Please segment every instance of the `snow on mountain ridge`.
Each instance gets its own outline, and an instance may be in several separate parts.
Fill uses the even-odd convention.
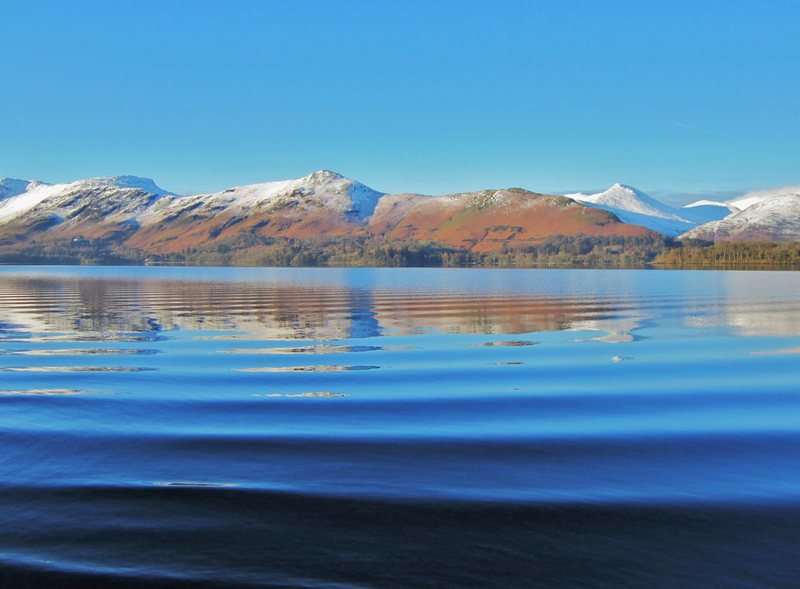
[[[734,199],[727,201],[727,204],[734,206],[739,209],[743,210],[761,202],[785,195],[800,193],[800,185],[790,185],[782,187],[756,190],[748,192]]]
[[[64,205],[72,200],[74,196],[98,192],[105,196],[104,200],[118,199],[124,202],[126,191],[139,191],[153,196],[156,200],[173,194],[160,188],[150,179],[133,176],[112,176],[81,179],[70,183],[48,184],[32,181],[27,183],[24,191],[0,200],[0,222],[5,222],[25,214],[41,206],[48,206],[44,203],[51,203],[52,212],[60,215],[64,213]],[[133,214],[123,204],[122,211],[126,214]],[[145,208],[140,204],[137,209]],[[147,204],[153,202],[148,199]]]
[[[378,200],[384,194],[335,172],[319,170],[300,178],[238,186],[218,192],[176,197],[146,213],[139,220],[149,224],[157,222],[164,216],[171,213],[172,209],[185,210],[190,207],[199,210],[229,209],[239,211],[245,211],[256,207],[264,209],[284,206],[298,206],[308,210],[327,209],[362,219],[372,215]]]
[[[715,201],[706,199],[702,199],[685,205],[681,209],[687,209],[704,206],[714,206],[726,208],[730,208],[732,206],[725,202]]]
[[[73,182],[70,186],[77,188],[84,186],[107,188],[128,189],[134,189],[141,190],[159,197],[174,194],[161,188],[150,178],[139,177],[130,175],[98,177],[80,180]]]
[[[800,191],[791,193],[769,196],[726,218],[701,225],[680,237],[716,240],[742,239],[761,240],[800,240]]]
[[[675,236],[695,226],[694,222],[682,216],[678,210],[660,202],[634,187],[620,183],[616,183],[604,192],[588,195],[581,193],[567,194],[568,197],[588,205],[607,210],[613,213],[623,222],[643,226],[666,235]]]
[[[66,186],[65,184],[57,184],[53,185],[40,183],[33,184],[28,184],[26,191],[4,199],[0,203],[0,224],[21,215],[34,208],[41,203],[56,194]]]
[[[616,183],[605,191],[590,195],[585,195],[580,193],[565,195],[579,201],[615,208],[626,211],[668,219],[684,220],[675,209],[658,201],[645,193],[631,186],[620,183]]]

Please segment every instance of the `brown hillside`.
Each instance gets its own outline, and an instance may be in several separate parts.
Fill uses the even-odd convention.
[[[504,246],[521,247],[539,242],[545,238],[557,235],[619,236],[636,236],[653,235],[650,231],[642,227],[623,223],[612,214],[603,210],[587,207],[566,197],[544,195],[517,189],[487,191],[439,197],[430,197],[415,195],[393,195],[382,198],[368,225],[369,232],[395,239],[413,239],[482,252],[497,251]]]

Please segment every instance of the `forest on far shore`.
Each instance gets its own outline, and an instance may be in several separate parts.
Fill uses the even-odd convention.
[[[419,267],[639,268],[650,267],[675,268],[800,268],[800,242],[723,242],[681,241],[659,236],[627,237],[618,236],[594,237],[579,235],[555,236],[523,248],[504,248],[491,252],[479,252],[442,246],[432,242],[397,241],[361,236],[304,239],[268,238],[252,234],[243,234],[227,241],[200,248],[189,248],[181,252],[158,255],[126,247],[112,240],[75,238],[44,241],[27,240],[19,244],[0,246],[0,263],[12,264],[140,265],[257,266],[310,267],[320,266]]]

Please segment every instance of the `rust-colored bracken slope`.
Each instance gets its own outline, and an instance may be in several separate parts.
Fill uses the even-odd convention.
[[[382,198],[368,224],[368,232],[396,239],[408,239],[430,241],[445,245],[481,252],[496,251],[505,246],[518,247],[534,244],[554,235],[621,236],[634,236],[651,235],[650,231],[642,227],[623,223],[608,211],[587,207],[566,197],[546,195],[518,189],[505,189],[453,195],[442,197],[430,197],[415,195],[388,195]]]

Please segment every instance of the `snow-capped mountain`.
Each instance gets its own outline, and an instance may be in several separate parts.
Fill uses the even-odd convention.
[[[800,240],[800,191],[791,193],[773,195],[762,198],[741,198],[731,202],[748,205],[745,209],[719,220],[703,224],[681,236],[682,239],[727,240],[777,241],[792,240]]]
[[[161,198],[172,194],[158,187],[152,180],[133,176],[118,176],[86,179],[64,184],[49,184],[37,182],[28,182],[23,191],[0,200],[0,224],[17,232],[32,232],[42,230],[52,230],[54,236],[78,233],[87,237],[98,237],[121,230],[128,232],[137,226],[136,217]]]
[[[668,236],[676,236],[694,227],[696,223],[682,214],[679,210],[660,202],[632,186],[617,183],[605,191],[594,194],[575,193],[564,195],[570,198],[585,203],[590,206],[601,208],[613,213],[623,222],[643,226]]]

